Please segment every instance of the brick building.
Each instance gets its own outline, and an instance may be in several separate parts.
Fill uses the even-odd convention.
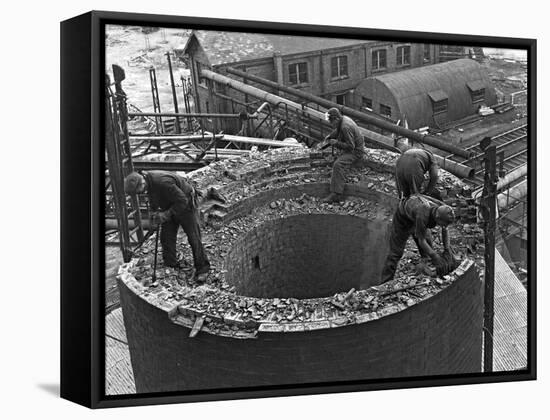
[[[200,99],[196,102],[197,112],[232,112],[235,104],[230,104],[222,97],[226,93],[223,86],[213,86],[214,94],[208,91],[208,82],[198,77],[200,68],[207,68],[223,74],[227,67],[233,67],[270,80],[305,91],[347,106],[360,107],[362,103],[356,103],[353,91],[360,82],[370,76],[437,63],[439,59],[439,47],[435,45],[378,41],[243,33],[204,31],[193,31],[181,53],[188,57],[195,97]],[[244,95],[231,91],[231,96],[244,104],[249,101]],[[257,85],[263,89],[270,89]]]

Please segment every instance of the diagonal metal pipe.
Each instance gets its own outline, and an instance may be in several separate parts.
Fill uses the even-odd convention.
[[[429,145],[465,158],[469,157],[471,153],[457,146],[447,142],[438,137],[426,134],[424,135],[404,127],[401,127],[383,119],[365,113],[349,107],[343,106],[328,100],[300,90],[285,86],[280,84],[230,67],[226,69],[228,73],[256,82],[280,91],[285,92],[317,104],[327,108],[335,107],[341,110],[344,114],[364,123],[372,125],[413,140],[417,142]]]

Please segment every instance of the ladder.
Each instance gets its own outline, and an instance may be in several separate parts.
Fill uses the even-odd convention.
[[[106,75],[105,108],[105,140],[107,160],[106,189],[106,197],[111,196],[113,200],[113,209],[116,217],[118,237],[124,261],[128,262],[132,257],[132,246],[141,242],[145,238],[141,217],[140,203],[137,195],[133,194],[127,198],[124,189],[124,178],[134,170],[130,147],[127,123],[127,110],[126,95],[122,89],[121,83],[124,79],[124,70],[118,66],[113,65],[113,69],[115,92],[111,88],[110,78]]]
[[[153,104],[153,108],[155,113],[161,113],[161,110],[157,83],[156,72],[154,67],[150,67],[149,72],[151,87],[152,98]],[[163,133],[162,127],[163,127],[162,121],[162,117],[157,116],[155,117],[156,123],[156,130],[157,134]]]

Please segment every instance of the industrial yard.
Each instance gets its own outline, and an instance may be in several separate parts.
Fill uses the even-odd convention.
[[[527,213],[528,99],[526,55],[497,50],[424,44],[210,32],[180,29],[108,26],[106,44],[108,124],[106,138],[105,240],[106,394],[119,394],[347,380],[519,370],[527,367]],[[387,237],[398,198],[394,177],[396,161],[404,150],[419,146],[432,152],[441,170],[438,188],[458,219],[449,230],[458,265],[443,277],[423,263],[413,240],[409,240],[393,281],[380,284],[380,275],[387,250]],[[197,191],[215,191],[214,198],[205,193],[199,205],[203,244],[211,265],[206,282],[197,282],[191,262],[194,256],[182,230],[177,237],[179,268],[164,266],[150,218],[152,212],[147,194],[125,195],[123,178],[137,170],[175,172],[185,177]],[[336,151],[322,143],[331,130],[324,113],[333,106],[356,121],[367,148],[363,164],[349,169],[342,202],[326,203],[321,199],[328,193]],[[339,364],[326,355],[347,352]],[[441,250],[444,245],[434,233],[434,249]],[[203,352],[213,355],[206,364],[201,361]],[[487,306],[491,307],[491,325],[487,326]],[[493,332],[487,342],[487,327]]]

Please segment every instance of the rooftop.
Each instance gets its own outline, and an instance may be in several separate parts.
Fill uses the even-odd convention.
[[[276,53],[286,55],[363,44],[373,42],[364,40],[311,37],[250,33],[207,31],[194,31],[186,44],[184,50],[190,45],[190,40],[195,36],[208,57],[212,65],[216,65],[268,57]]]

